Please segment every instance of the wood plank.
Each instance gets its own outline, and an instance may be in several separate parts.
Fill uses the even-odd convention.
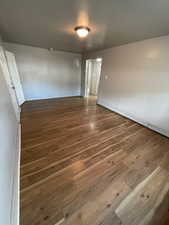
[[[150,223],[154,214],[155,209],[159,206],[163,200],[166,194],[169,190],[169,182],[166,171],[158,167],[158,168],[154,170],[152,174],[151,174],[141,183],[126,197],[115,211],[120,219],[121,219],[121,221],[127,225],[146,225]],[[136,208],[139,208],[139,210],[135,211]]]
[[[96,105],[96,99],[92,97],[87,100],[80,97],[53,99],[33,101],[24,103],[22,110],[22,132],[21,177],[21,224],[24,225],[98,225],[167,225],[168,200],[169,168],[169,139],[130,120],[100,106]]]

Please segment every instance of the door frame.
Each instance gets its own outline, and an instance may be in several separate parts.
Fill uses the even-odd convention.
[[[18,103],[16,93],[14,89],[14,86],[11,80],[9,71],[8,67],[7,62],[4,51],[2,46],[0,46],[0,64],[2,68],[2,73],[6,82],[6,83],[9,93],[10,94],[12,103],[16,117],[19,122],[20,120],[20,107]]]
[[[85,62],[85,97],[88,97],[89,96],[89,92],[91,77],[91,60],[93,59],[87,59]]]
[[[101,63],[100,68],[100,72],[98,84],[98,88],[99,90],[99,86],[101,77],[101,71],[103,60],[102,58],[94,58],[90,59],[86,59],[85,62],[85,88],[84,97],[88,97],[89,95],[90,90],[91,78],[91,73],[92,63],[93,61],[97,61]],[[98,91],[97,92],[98,94]]]
[[[14,88],[19,106],[21,106],[25,101],[23,90],[21,83],[20,77],[19,75],[17,66],[15,56],[12,52],[6,51],[5,52],[5,53],[7,61],[9,71],[11,80],[12,85],[13,83],[13,88]]]

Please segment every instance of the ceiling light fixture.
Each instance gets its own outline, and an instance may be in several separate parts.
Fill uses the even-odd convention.
[[[90,30],[88,27],[83,26],[79,26],[75,28],[75,30],[77,34],[80,38],[84,38],[89,34]]]

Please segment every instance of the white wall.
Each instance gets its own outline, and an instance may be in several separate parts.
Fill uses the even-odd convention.
[[[99,90],[98,103],[104,106],[122,114],[166,135],[169,136],[169,36],[163,36],[165,37],[156,38],[116,47],[102,51],[86,54],[83,58],[92,58],[103,57],[103,62]]]
[[[15,181],[17,179],[15,171],[17,166],[18,146],[18,131],[19,125],[17,121],[16,117],[7,86],[2,72],[2,68],[0,63],[0,120],[0,225],[10,225],[12,221],[12,216],[16,212],[12,211],[13,197]],[[15,205],[15,209],[17,212],[17,205]],[[0,40],[0,46],[2,46],[2,42]]]
[[[81,82],[81,55],[67,52],[55,51],[51,52],[46,49],[38,48],[27,46],[9,43],[5,43],[5,48],[15,54],[19,72],[20,75],[24,93],[26,100],[39,99],[53,98],[57,97],[76,96],[80,96]]]

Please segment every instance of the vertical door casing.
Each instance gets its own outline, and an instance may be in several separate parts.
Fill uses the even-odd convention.
[[[13,87],[13,84],[11,80],[10,74],[8,69],[7,62],[2,46],[0,46],[0,65],[2,69],[2,72],[4,76],[9,92],[9,93],[11,97],[12,102],[16,116],[17,120],[20,121],[20,108],[17,100],[16,93]]]
[[[16,62],[15,57],[16,56],[12,53],[8,51],[6,51],[6,56],[9,70],[11,78],[13,84],[13,88],[14,88],[16,93],[18,104],[21,105],[23,104],[25,100],[22,87],[18,71]]]

